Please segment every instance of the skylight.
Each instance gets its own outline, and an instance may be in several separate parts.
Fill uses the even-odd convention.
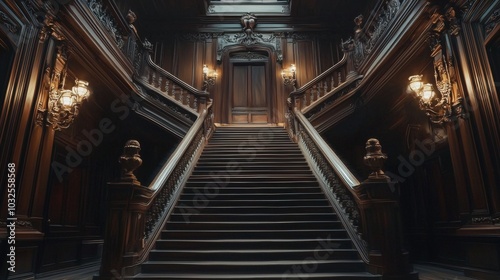
[[[208,4],[207,15],[212,16],[238,16],[245,13],[250,12],[258,16],[261,15],[284,16],[289,16],[290,12],[291,0],[207,0]]]

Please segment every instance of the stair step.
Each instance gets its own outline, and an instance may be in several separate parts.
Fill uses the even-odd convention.
[[[224,193],[212,192],[214,193],[200,194],[189,194],[183,193],[180,197],[181,200],[194,200],[198,199],[202,196],[210,198],[211,201],[228,200],[257,200],[261,201],[268,200],[274,200],[278,199],[282,200],[305,199],[323,199],[325,198],[323,193]]]
[[[324,205],[322,206],[315,205],[309,206],[302,206],[304,205],[296,206],[240,206],[242,205],[234,206],[214,206],[209,203],[207,206],[199,207],[190,206],[183,203],[178,203],[175,207],[175,211],[185,214],[189,214],[193,215],[201,213],[207,214],[236,213],[254,213],[258,214],[275,213],[323,213],[326,211],[331,211],[331,206]]]
[[[170,229],[162,231],[161,238],[166,240],[184,238],[196,238],[200,240],[219,239],[242,239],[246,238],[271,239],[278,239],[282,238],[291,239],[302,239],[323,237],[338,238],[347,238],[347,232],[343,229],[302,229],[280,230],[259,230],[255,229],[233,230],[224,230],[220,229],[212,230],[173,230]]]
[[[293,268],[302,266],[306,263],[306,267],[315,268],[314,273],[341,272],[364,271],[365,265],[361,260],[284,260],[282,261],[201,261],[197,262],[193,261],[148,261],[142,265],[142,272],[145,273],[151,272],[156,273],[160,272],[175,273],[189,273],[195,271],[200,274],[217,273],[223,272],[225,273],[251,273],[257,271],[260,273],[275,273],[292,274]]]
[[[281,127],[218,127],[202,153],[159,237],[146,262],[141,265],[141,273],[128,279],[263,279],[348,279],[352,280],[381,279],[378,275],[367,273],[365,264],[361,259],[349,236],[329,202],[297,144],[291,141],[286,131]]]
[[[227,193],[228,194],[243,194],[266,193],[278,193],[282,194],[291,193],[305,193],[322,192],[317,186],[301,187],[303,186],[268,186],[260,187],[256,186],[252,187],[238,186],[231,186],[220,187],[216,185],[209,185],[205,184],[200,186],[195,186],[192,183],[185,186],[183,190],[183,194],[199,194],[209,196],[213,195],[214,193],[221,194]]]
[[[305,269],[299,269],[299,272],[286,275],[282,273],[270,274],[258,274],[254,273],[240,274],[228,274],[223,272],[210,274],[199,274],[195,273],[183,274],[173,274],[169,273],[153,274],[154,273],[148,274],[142,273],[132,277],[124,278],[127,279],[143,280],[154,279],[168,279],[209,280],[240,279],[277,280],[300,279],[327,280],[355,280],[376,279],[380,279],[382,277],[365,272],[341,272],[335,273],[331,272],[327,273],[307,273]]]
[[[249,214],[249,213],[238,214],[232,213],[227,213],[217,214],[213,213],[209,214],[204,214],[200,213],[195,215],[191,215],[189,221],[212,221],[210,222],[219,221],[283,221],[304,220],[313,221],[326,220],[337,221],[337,215],[333,213],[266,213],[262,214],[254,213]],[[174,211],[170,216],[169,221],[186,221],[183,214],[178,211]]]
[[[157,240],[156,245],[156,249],[162,250],[165,249],[175,250],[184,249],[192,249],[194,248],[206,250],[228,249],[235,250],[244,250],[261,248],[268,249],[286,250],[287,249],[297,249],[308,250],[317,248],[317,246],[323,246],[336,249],[353,249],[351,240],[347,238],[340,238],[322,239],[318,238],[304,239],[300,238],[294,239],[247,239],[215,239],[209,240],[185,239]]]
[[[283,206],[287,207],[294,206],[330,206],[329,202],[325,199],[293,199],[283,200],[284,199],[267,200],[209,200],[205,197],[200,196],[198,200],[179,200],[179,203],[188,206],[198,207],[213,206],[237,207],[240,206],[261,206],[270,207]]]
[[[168,223],[165,228],[167,230],[283,230],[306,229],[316,229],[320,230],[333,229],[338,229],[342,228],[340,221],[301,221],[268,221],[253,222],[249,221],[227,222],[205,222],[191,221],[187,223],[183,221],[181,222],[172,221]]]
[[[312,250],[303,250],[298,249],[294,250],[289,249],[285,250],[256,249],[244,250],[158,250],[152,250],[150,256],[149,260],[154,261],[187,261],[192,260],[196,261],[209,259],[213,261],[226,261],[230,260],[239,261],[262,261],[285,260],[303,260],[307,258],[328,259],[335,260],[342,259],[351,260],[359,258],[356,249],[341,249],[325,248],[319,245]]]

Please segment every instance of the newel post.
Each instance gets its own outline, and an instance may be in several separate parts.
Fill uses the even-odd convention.
[[[128,140],[125,145],[123,153],[119,160],[121,167],[121,177],[119,182],[108,183],[108,192],[107,197],[108,207],[103,251],[100,271],[97,279],[121,279],[124,275],[125,268],[133,265],[137,258],[138,253],[143,249],[146,206],[151,197],[152,191],[146,187],[142,186],[135,176],[133,172],[142,164],[142,160],[139,154],[140,148],[139,142],[135,140]]]
[[[414,272],[409,260],[409,253],[404,249],[403,242],[403,235],[399,203],[399,185],[384,174],[382,170],[383,164],[388,157],[382,153],[380,144],[377,139],[371,138],[366,142],[366,149],[367,153],[364,159],[365,164],[370,168],[372,172],[367,179],[355,189],[359,199],[358,204],[361,213],[363,235],[369,246],[369,272],[383,275],[383,279],[418,279],[418,274]]]

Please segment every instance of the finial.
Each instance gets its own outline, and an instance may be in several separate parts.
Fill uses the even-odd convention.
[[[140,143],[136,140],[128,140],[124,147],[123,153],[119,159],[119,162],[121,166],[121,182],[130,182],[136,185],[140,185],[140,183],[137,179],[133,172],[142,165],[142,160],[139,154],[140,149]]]

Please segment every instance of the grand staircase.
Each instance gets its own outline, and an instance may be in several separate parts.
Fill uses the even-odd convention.
[[[275,127],[218,127],[204,150],[168,221],[148,259],[141,267],[142,272],[134,279],[380,279],[380,277],[366,272],[366,268],[316,180],[298,146],[291,141],[283,128]]]

